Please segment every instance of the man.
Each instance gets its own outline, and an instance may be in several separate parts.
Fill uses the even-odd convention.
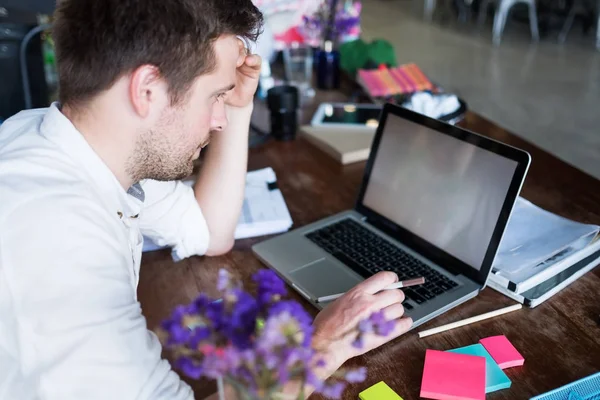
[[[194,395],[161,358],[161,348],[155,336],[148,331],[136,296],[143,233],[159,244],[172,246],[176,260],[195,255],[220,255],[232,248],[234,231],[242,203],[246,169],[248,128],[261,62],[258,56],[247,54],[241,39],[255,40],[263,18],[249,0],[61,0],[53,27],[60,79],[60,101],[47,109],[24,111],[5,122],[0,129],[0,399],[190,399]],[[315,321],[314,345],[326,363],[319,373],[325,379],[347,359],[378,346],[408,330],[412,320],[402,317],[402,291],[377,292],[398,278],[389,272],[363,282],[320,314]],[[380,309],[397,322],[395,331],[387,338],[370,337],[362,350],[353,349],[351,331],[359,320]],[[212,139],[195,191],[176,181],[192,173],[192,162]]]

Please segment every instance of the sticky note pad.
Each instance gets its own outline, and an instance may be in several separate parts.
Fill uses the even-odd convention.
[[[476,344],[451,350],[448,352],[484,357],[486,360],[486,393],[488,393],[503,389],[508,389],[511,385],[511,381],[481,344]]]
[[[359,398],[362,400],[403,400],[400,396],[389,387],[385,382],[382,381],[359,393]]]
[[[524,363],[524,358],[504,335],[500,335],[481,339],[480,342],[496,362],[502,369],[523,365]]]
[[[486,368],[486,360],[484,357],[448,352],[432,350],[426,350],[425,362],[422,380],[420,396],[424,398],[433,399],[443,399],[480,400],[485,400]]]

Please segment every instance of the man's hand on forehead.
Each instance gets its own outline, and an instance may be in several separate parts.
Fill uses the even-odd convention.
[[[245,107],[251,103],[258,84],[261,66],[261,58],[256,54],[252,54],[247,46],[247,42],[238,37],[237,40],[239,52],[236,62],[236,80],[235,87],[227,97],[226,104],[236,107]]]

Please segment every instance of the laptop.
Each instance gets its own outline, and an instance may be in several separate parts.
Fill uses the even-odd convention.
[[[530,155],[526,152],[491,139],[391,104],[386,104],[382,111],[359,193],[354,208],[254,245],[253,252],[306,299],[318,308],[325,308],[328,303],[318,302],[319,298],[347,291],[366,278],[380,271],[395,271],[401,280],[425,276],[425,284],[405,289],[405,314],[413,318],[415,327],[476,296],[485,286],[493,261],[530,164]]]

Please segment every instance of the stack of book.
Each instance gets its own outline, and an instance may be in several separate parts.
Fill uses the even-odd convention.
[[[600,263],[600,226],[580,223],[555,215],[520,197],[516,203],[496,257],[487,284],[492,288],[532,308],[543,302],[595,267]]]
[[[358,73],[357,81],[371,97],[386,97],[401,94],[408,94],[423,91],[432,91],[435,87],[416,64],[411,63],[396,67],[388,68],[382,68],[374,70],[359,70]]]

